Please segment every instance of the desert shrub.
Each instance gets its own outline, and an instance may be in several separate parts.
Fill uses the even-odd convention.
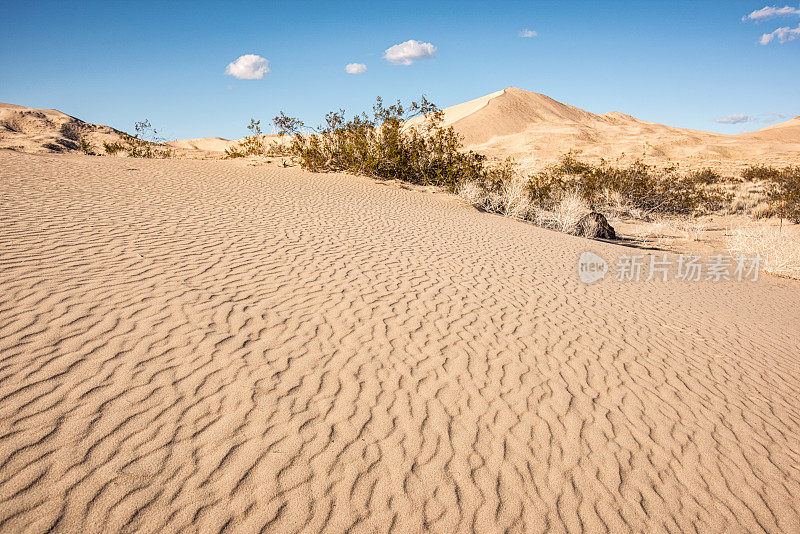
[[[70,150],[78,150],[81,146],[73,140],[62,138],[60,138],[55,140],[56,143]]]
[[[118,142],[103,142],[103,146],[106,153],[110,155],[114,155],[120,152],[120,151],[124,151],[125,147],[122,143]]]
[[[624,205],[645,214],[655,213],[688,214],[717,210],[729,195],[721,189],[707,186],[691,175],[682,175],[673,169],[658,170],[639,161],[624,167],[611,166],[604,162],[596,166],[576,160],[571,154],[566,154],[559,163],[533,175],[529,183],[530,194],[538,203],[553,204],[559,200],[564,191],[577,191],[594,207],[607,206],[609,201],[613,201],[614,209]]]
[[[577,191],[565,191],[561,195],[558,201],[553,204],[550,210],[543,209],[537,210],[536,217],[536,221],[539,225],[557,230],[562,232],[574,234],[578,228],[578,224],[583,215],[590,211],[590,207],[583,195]]]
[[[148,120],[136,122],[134,127],[136,132],[134,135],[124,134],[121,141],[109,142],[103,142],[103,147],[107,155],[114,155],[123,152],[129,157],[140,158],[167,158],[172,157],[173,151],[169,148],[163,145],[164,139],[158,136],[158,132],[152,126]],[[83,142],[81,142],[81,148],[83,148]]]
[[[287,151],[300,160],[301,167],[314,171],[343,171],[386,179],[395,179],[417,184],[442,186],[454,191],[464,182],[495,180],[502,171],[487,165],[485,156],[469,151],[462,151],[462,140],[453,128],[443,126],[444,113],[423,96],[420,101],[405,107],[400,101],[387,107],[379,97],[370,115],[363,113],[347,121],[344,109],[328,113],[323,125],[308,131],[303,122],[282,113],[273,120],[281,135],[294,135]],[[407,126],[406,119],[421,115],[423,121],[413,126]]]
[[[744,181],[773,181],[780,175],[781,171],[774,167],[763,165],[752,165],[742,171],[741,176]]]
[[[709,185],[719,183],[723,181],[723,177],[717,172],[709,168],[705,168],[700,170],[694,171],[689,174],[689,178],[694,181],[701,184]]]
[[[81,136],[79,139],[80,147],[82,151],[85,155],[97,155],[94,150],[94,145],[85,137]]]
[[[64,151],[64,147],[58,144],[48,142],[43,144],[42,147],[47,149],[53,152],[62,152]]]
[[[750,257],[758,255],[762,258],[762,270],[772,274],[796,278],[800,278],[800,234],[791,231],[794,227],[775,227],[762,224],[739,227],[731,230],[730,234],[726,237],[726,245],[730,253],[735,256],[741,254]]]
[[[60,134],[65,138],[74,141],[79,141],[81,136],[82,130],[81,124],[74,120],[69,120],[61,125],[60,130]]]
[[[234,158],[243,157],[251,155],[264,155],[266,152],[266,146],[263,141],[263,135],[260,126],[260,121],[251,118],[250,123],[247,127],[251,134],[244,138],[234,147],[230,147],[225,150],[226,158]]]
[[[15,116],[11,118],[0,121],[0,127],[8,131],[18,133],[23,133],[23,128],[19,121]]]
[[[159,136],[157,130],[153,127],[149,121],[145,119],[144,121],[136,122],[134,128],[136,133],[133,135],[125,135],[123,138],[123,148],[129,157],[138,158],[167,158],[171,157],[173,153],[171,149],[163,146],[165,139]]]
[[[800,166],[788,167],[780,170],[767,186],[767,196],[770,203],[774,208],[776,215],[782,219],[786,218],[795,223],[800,223]]]
[[[768,206],[758,206],[759,218],[774,216],[791,220],[796,223],[800,223],[800,166],[789,166],[782,168],[760,165],[755,165],[747,168],[742,172],[742,179],[749,182],[754,181],[762,182],[759,186],[764,192]]]

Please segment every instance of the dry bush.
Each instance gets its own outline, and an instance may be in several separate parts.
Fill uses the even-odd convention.
[[[279,151],[279,146],[275,143],[269,144],[265,143],[262,131],[260,127],[260,121],[251,118],[250,123],[246,128],[250,131],[249,135],[240,140],[237,146],[230,147],[225,150],[225,158],[236,158],[256,155],[257,156],[278,155]]]
[[[707,228],[706,224],[693,219],[679,219],[677,222],[677,228],[687,240],[694,241],[702,241],[706,234]]]
[[[743,180],[747,182],[756,181],[773,181],[780,175],[781,171],[774,167],[763,165],[751,165],[742,171],[741,176]]]
[[[458,188],[456,192],[459,197],[466,202],[474,206],[491,211],[489,207],[494,204],[487,189],[477,182],[473,181],[469,181],[467,182],[463,182]]]
[[[779,168],[761,165],[750,166],[742,172],[742,178],[747,182],[757,181],[764,191],[764,195],[771,206],[771,209],[759,208],[761,217],[770,215],[788,219],[796,223],[800,223],[800,166],[790,166]]]
[[[562,194],[560,200],[552,206],[552,209],[539,209],[536,213],[536,221],[539,225],[567,233],[575,234],[579,221],[583,215],[590,211],[590,206],[582,195],[576,191],[567,191]]]
[[[105,152],[110,155],[115,155],[124,151],[128,157],[137,158],[169,158],[173,156],[173,150],[163,145],[165,139],[158,136],[158,131],[154,129],[148,120],[136,122],[134,128],[136,133],[134,135],[124,134],[120,142],[104,142],[103,145]]]
[[[724,178],[716,171],[710,168],[705,168],[700,170],[694,171],[689,174],[689,178],[695,182],[707,185],[717,184],[724,181]]]
[[[772,274],[800,279],[800,232],[797,227],[776,227],[763,224],[738,227],[731,230],[725,241],[728,251],[735,256],[742,254],[749,257],[760,256],[763,261],[761,268],[764,271]]]
[[[535,202],[547,205],[565,191],[577,191],[591,204],[600,209],[609,207],[604,203],[614,198],[613,205],[622,206],[629,212],[636,210],[642,217],[651,214],[696,214],[718,210],[728,198],[728,194],[720,186],[710,186],[689,175],[679,175],[674,168],[658,169],[638,161],[624,167],[615,167],[604,162],[598,165],[579,161],[571,153],[564,156],[559,163],[532,176],[530,182],[530,193]]]
[[[504,180],[499,180],[494,187],[488,188],[484,182],[476,181],[463,182],[458,186],[456,191],[460,198],[471,204],[491,212],[498,213],[508,217],[525,220],[533,219],[535,214],[534,206],[528,193],[527,178],[519,173],[512,173]]]

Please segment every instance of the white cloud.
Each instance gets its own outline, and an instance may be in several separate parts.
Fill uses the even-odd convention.
[[[739,113],[715,119],[715,122],[725,124],[738,124],[750,122],[754,122],[756,120],[755,117],[750,116],[743,114],[737,114]]]
[[[738,113],[723,117],[714,119],[716,123],[727,124],[738,124],[754,122],[763,123],[770,123],[791,117],[788,115],[775,112],[769,113],[761,114],[757,116],[752,116]]]
[[[362,63],[350,63],[345,66],[345,71],[349,74],[359,74],[363,73],[367,71],[367,66]]]
[[[386,50],[383,57],[389,62],[395,64],[408,66],[418,59],[433,58],[438,53],[438,49],[431,43],[426,43],[414,40],[408,40],[408,41],[398,44],[392,46]]]
[[[519,32],[519,37],[524,38],[530,38],[538,36],[538,32],[533,30],[526,29]]]
[[[777,17],[782,17],[794,15],[800,15],[800,8],[796,8],[789,6],[780,7],[774,6],[767,6],[752,12],[742,18],[743,22],[747,20],[760,21],[771,19]]]
[[[784,27],[778,28],[772,32],[763,34],[760,39],[760,44],[765,45],[773,41],[777,37],[779,42],[781,44],[800,39],[800,23],[796,28]]]
[[[225,74],[232,76],[238,79],[263,79],[264,75],[270,72],[269,61],[261,56],[253,54],[245,54],[228,64],[225,70]]]

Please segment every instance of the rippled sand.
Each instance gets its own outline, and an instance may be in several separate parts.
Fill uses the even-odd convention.
[[[449,532],[800,531],[800,284],[768,277],[751,284],[578,282],[576,258],[587,247],[610,260],[631,249],[575,238],[473,210],[446,196],[410,191],[361,178],[215,161],[141,161],[125,159],[0,154],[0,531],[113,531],[364,532]]]

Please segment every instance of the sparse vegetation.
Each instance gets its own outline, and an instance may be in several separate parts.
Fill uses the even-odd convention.
[[[247,127],[251,134],[240,140],[238,146],[230,147],[225,150],[226,158],[235,158],[256,155],[267,155],[269,148],[264,141],[262,131],[260,125],[260,121],[251,118],[250,123]]]
[[[103,145],[105,152],[110,155],[114,155],[123,152],[129,157],[136,158],[170,158],[173,154],[173,150],[163,144],[165,140],[158,135],[158,131],[154,129],[148,119],[135,123],[134,128],[136,133],[134,135],[124,134],[120,142],[104,142]]]
[[[79,139],[80,146],[82,151],[85,155],[93,155],[91,156],[97,155],[94,150],[94,145],[85,137],[81,136]]]
[[[741,174],[742,179],[747,182],[758,181],[773,181],[779,176],[781,171],[778,169],[770,166],[762,165],[752,165],[743,170]]]
[[[74,141],[79,141],[81,137],[82,131],[82,127],[80,123],[73,119],[63,123],[59,130],[61,135],[65,138]]]
[[[724,179],[719,173],[709,167],[704,169],[698,170],[690,173],[689,176],[690,179],[698,183],[709,185],[716,184],[724,181]]]
[[[559,163],[539,172],[523,175],[512,166],[500,175],[500,179],[477,181],[461,185],[459,191],[462,198],[487,210],[531,220],[540,225],[575,234],[579,218],[591,209],[611,215],[643,218],[698,215],[719,209],[732,196],[722,188],[708,185],[694,175],[680,175],[674,169],[658,170],[638,162],[626,167],[616,167],[605,164],[593,165],[576,159],[573,154],[566,154]],[[682,231],[688,239],[697,240],[702,234],[701,230],[687,225]]]
[[[461,140],[453,128],[443,126],[444,113],[424,97],[406,107],[400,102],[386,106],[379,97],[370,115],[363,113],[346,121],[344,109],[329,113],[325,117],[325,123],[310,132],[300,120],[287,116],[282,112],[273,120],[281,135],[293,135],[287,151],[299,160],[301,167],[314,171],[343,171],[386,179],[395,179],[416,184],[442,186],[454,192],[463,182],[493,180],[501,177],[504,168],[485,164],[486,157],[471,151],[463,151]],[[423,118],[415,126],[408,126],[405,121],[416,116]]]
[[[781,219],[785,218],[795,223],[800,223],[800,166],[794,167],[787,167],[781,170],[777,177],[772,180],[767,189],[768,197],[771,204],[775,207],[776,213]]]
[[[789,166],[782,168],[760,165],[747,167],[742,173],[742,178],[747,182],[762,182],[763,194],[769,204],[768,208],[761,208],[762,216],[776,216],[782,219],[787,219],[795,223],[800,223],[800,166]]]
[[[301,121],[281,112],[273,121],[281,135],[293,135],[285,149],[303,168],[313,171],[343,171],[386,179],[395,179],[416,184],[441,186],[456,192],[467,201],[486,210],[568,231],[576,226],[576,213],[593,209],[613,215],[639,218],[670,217],[674,219],[718,212],[724,208],[733,209],[734,199],[743,206],[758,206],[758,199],[739,198],[718,172],[708,168],[682,174],[675,167],[659,169],[639,161],[626,166],[586,163],[570,152],[556,164],[540,171],[524,174],[513,163],[488,161],[483,155],[463,150],[461,139],[452,127],[445,127],[443,112],[424,97],[407,107],[399,102],[387,106],[379,97],[370,114],[363,113],[348,120],[343,109],[328,113],[322,126],[310,129]],[[769,203],[772,212],[792,220],[799,219],[800,180],[797,169],[781,170],[761,166],[748,168],[742,175],[744,181],[769,180],[762,194]],[[250,134],[236,148],[228,151],[228,158],[265,152],[259,121],[251,120]],[[704,227],[686,223],[677,230],[689,240],[702,240]],[[419,116],[411,125],[406,120]]]
[[[118,142],[103,142],[103,146],[106,153],[110,155],[115,155],[125,149],[125,147],[122,143]]]
[[[757,255],[763,259],[761,270],[772,274],[800,279],[800,235],[795,228],[769,226],[764,224],[759,224],[739,227],[731,230],[729,235],[726,239],[726,246],[732,255],[742,254],[753,258]]]

